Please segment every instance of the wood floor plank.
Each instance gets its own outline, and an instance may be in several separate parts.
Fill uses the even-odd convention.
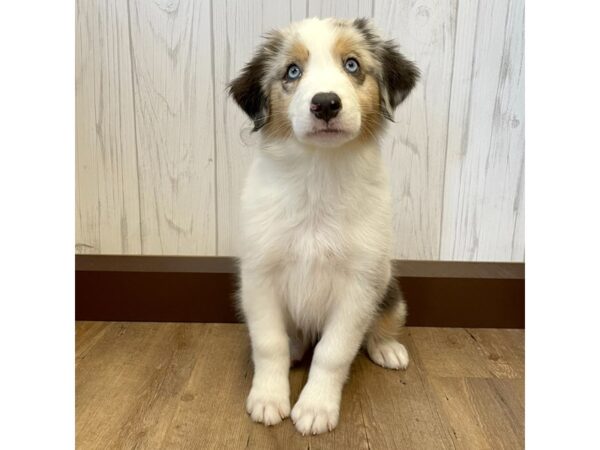
[[[78,363],[76,380],[77,448],[157,448],[164,436],[169,417],[173,414],[182,390],[193,367],[197,362],[198,344],[206,329],[190,324],[110,324],[102,338],[92,349],[88,357]]]
[[[81,359],[83,359],[89,351],[99,340],[109,326],[109,322],[78,322],[75,329],[76,335],[76,364]]]
[[[524,338],[524,330],[500,329],[466,329],[466,331],[476,342],[485,358],[488,369],[498,378],[524,378],[525,371]]]
[[[521,448],[523,444],[524,399],[523,376],[523,332],[512,330],[431,329],[409,328],[401,339],[408,349],[412,361],[407,371],[386,370],[372,364],[364,354],[359,355],[353,364],[349,380],[344,389],[339,425],[332,433],[302,437],[289,419],[274,427],[266,427],[252,422],[245,412],[245,400],[250,388],[252,376],[249,342],[245,326],[239,324],[119,323],[86,322],[76,324],[76,376],[77,449],[115,448],[182,449],[368,449]],[[308,378],[309,358],[290,372],[292,406]]]
[[[516,434],[524,441],[524,428],[523,426],[525,418],[525,385],[522,379],[493,379],[492,383],[498,397],[502,403],[504,403],[510,416],[512,427]]]
[[[494,449],[517,449],[524,448],[524,434],[523,429],[524,411],[517,406],[519,402],[512,399],[507,402],[505,398],[507,392],[517,391],[515,398],[520,396],[519,392],[522,388],[522,380],[508,379],[432,377],[431,383],[441,411],[445,419],[444,423],[454,443],[455,449],[471,449],[475,450]]]
[[[446,434],[436,410],[435,402],[431,397],[428,384],[422,373],[419,360],[410,333],[405,330],[400,340],[407,348],[412,361],[406,371],[385,370],[376,366],[366,358],[358,359],[357,370],[351,375],[358,379],[359,391],[370,448],[376,449],[399,448],[440,449],[452,448],[452,442]]]
[[[172,420],[160,447],[165,449],[230,448],[245,448],[248,444],[248,424],[243,408],[251,373],[248,347],[245,330],[240,326],[209,324],[205,326],[207,330],[197,356],[202,363],[197,365],[191,374]]]
[[[423,367],[429,376],[448,377],[487,377],[492,376],[487,369],[487,365],[478,347],[463,328],[435,328],[423,327],[421,328],[414,328],[410,330],[414,343],[423,363]]]
[[[522,378],[524,374],[523,355],[523,332],[519,330],[500,330],[478,329],[414,327],[410,329],[417,349],[422,358],[424,368],[430,376],[443,377],[514,378]],[[503,343],[506,338],[507,342]]]

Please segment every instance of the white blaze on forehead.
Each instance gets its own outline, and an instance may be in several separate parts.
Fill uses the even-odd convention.
[[[302,68],[303,73],[294,103],[299,108],[298,101],[306,100],[306,96],[311,97],[320,92],[336,92],[340,97],[355,96],[354,90],[348,77],[344,70],[340,56],[335,50],[340,34],[341,28],[334,19],[307,19],[294,25],[293,35],[308,51],[308,59]]]
[[[309,53],[309,66],[323,66],[331,64],[334,58],[333,51],[338,33],[338,30],[331,19],[322,20],[316,19],[307,19],[296,24],[295,33],[300,41],[307,49]]]

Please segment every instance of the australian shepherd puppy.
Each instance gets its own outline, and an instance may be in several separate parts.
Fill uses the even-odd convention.
[[[272,426],[290,415],[299,432],[317,434],[333,429],[338,422],[342,390],[352,362],[362,344],[375,364],[392,369],[405,369],[409,361],[406,348],[395,339],[406,317],[406,308],[390,264],[392,242],[391,203],[387,177],[377,141],[386,121],[414,87],[419,70],[399,52],[393,43],[382,39],[368,20],[307,19],[268,34],[262,47],[230,85],[230,93],[261,133],[261,146],[249,170],[242,197],[241,228],[241,280],[240,303],[251,337],[254,377],[246,406],[252,420]],[[295,405],[290,409],[289,362],[300,359],[308,346],[315,344],[309,377]]]

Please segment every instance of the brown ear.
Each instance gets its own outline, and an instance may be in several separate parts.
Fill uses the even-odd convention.
[[[239,76],[230,83],[228,89],[229,93],[241,108],[254,122],[254,127],[253,131],[257,131],[266,124],[268,116],[268,97],[263,91],[262,82],[266,74],[266,64],[267,56],[262,49],[254,57],[244,68]]]
[[[420,76],[419,71],[415,64],[407,59],[398,51],[396,46],[390,41],[384,41],[380,48],[380,57],[382,65],[382,77],[381,84],[387,95],[387,103],[383,105],[385,109],[384,114],[391,120],[393,111],[399,104],[403,102],[415,86]]]

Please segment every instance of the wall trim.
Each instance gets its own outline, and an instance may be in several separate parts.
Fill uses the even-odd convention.
[[[187,322],[240,322],[234,303],[237,281],[235,258],[225,257],[174,257],[152,256],[76,255],[76,320]],[[524,265],[516,263],[471,263],[402,261],[396,263],[400,273],[399,279],[408,304],[408,326],[510,328],[525,328],[525,292]]]
[[[217,256],[162,256],[140,255],[76,255],[75,265],[76,270],[87,271],[118,271],[141,272],[171,272],[194,273],[237,273],[237,259],[233,257]],[[436,261],[394,260],[394,265],[400,276],[411,277],[478,278],[511,279],[525,279],[525,264],[508,262],[470,262]]]

